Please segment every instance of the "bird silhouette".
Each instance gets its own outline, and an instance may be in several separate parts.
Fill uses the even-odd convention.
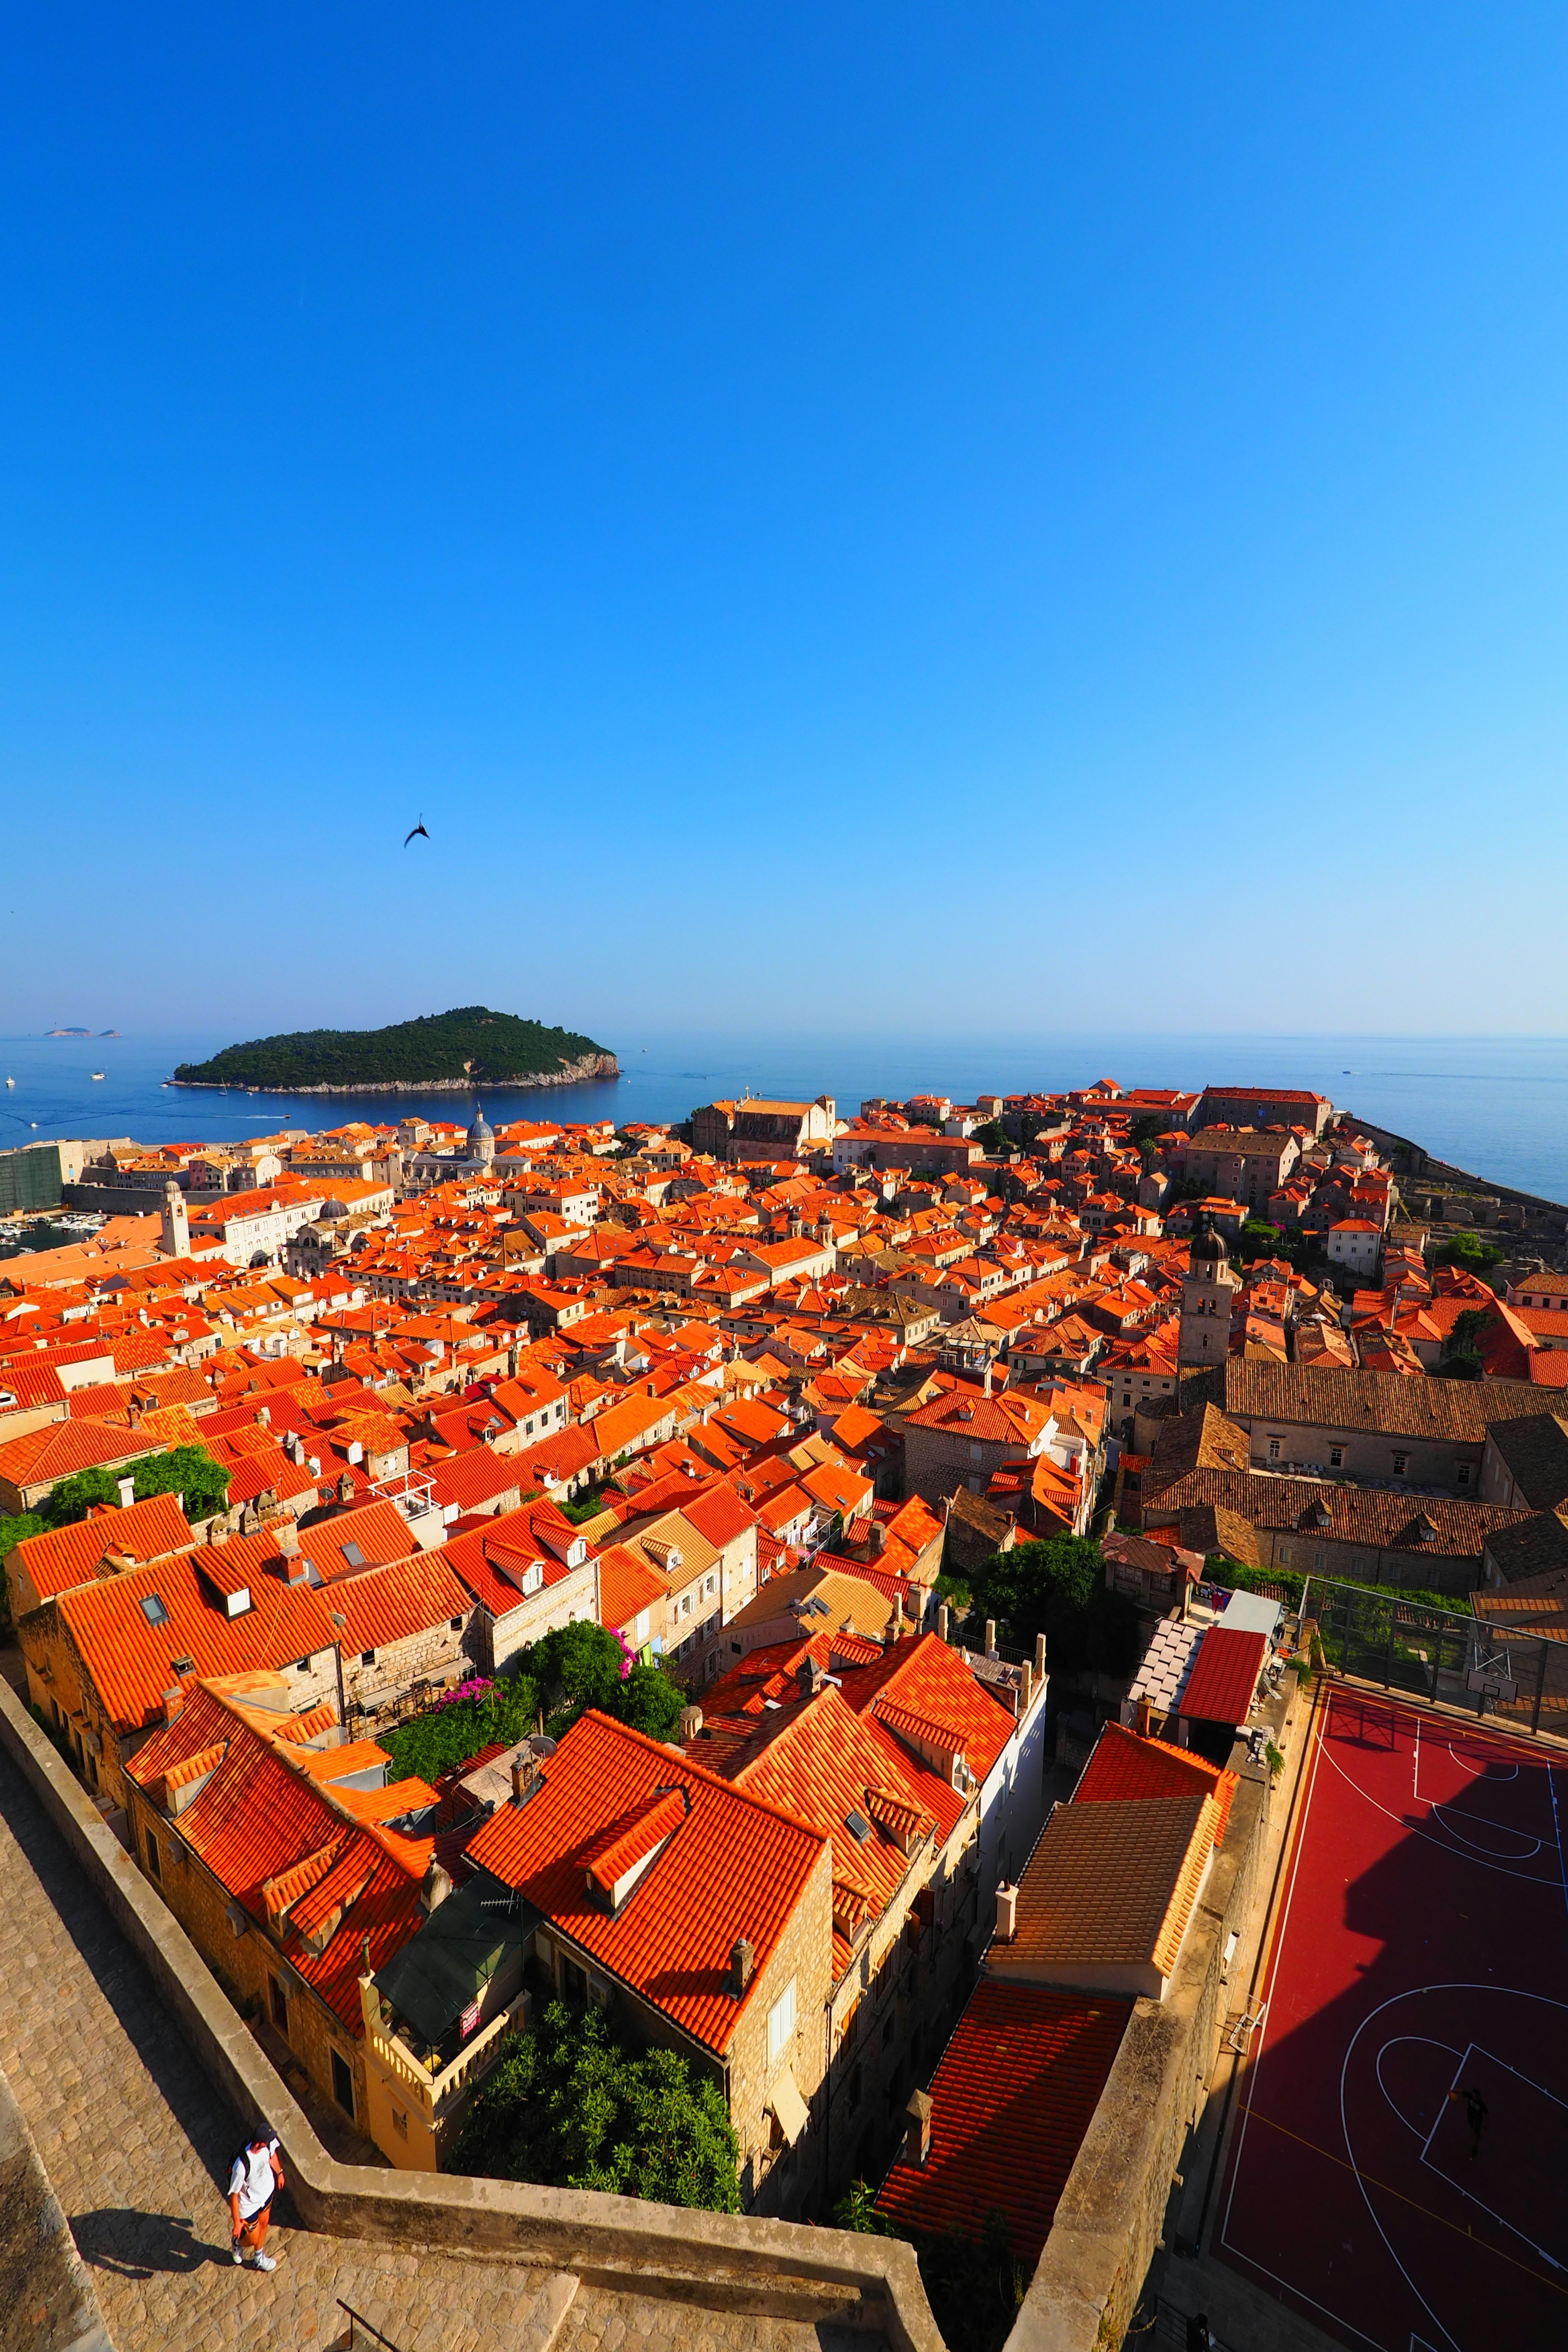
[[[419,836],[428,840],[429,836],[424,825],[421,813],[419,820],[406,835],[403,845],[406,848],[415,837]]]

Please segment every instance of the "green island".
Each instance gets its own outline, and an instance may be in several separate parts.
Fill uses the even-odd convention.
[[[261,1091],[328,1093],[541,1087],[620,1076],[616,1055],[584,1034],[471,1005],[368,1031],[318,1030],[285,1034],[231,1045],[205,1062],[177,1066],[172,1084]]]

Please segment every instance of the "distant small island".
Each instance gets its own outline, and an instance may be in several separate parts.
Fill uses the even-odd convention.
[[[62,1026],[51,1029],[45,1034],[50,1037],[89,1038],[94,1034],[89,1029],[82,1026]]]
[[[281,1034],[229,1046],[205,1062],[177,1066],[171,1083],[185,1087],[228,1087],[256,1092],[330,1094],[442,1090],[457,1092],[555,1086],[620,1076],[616,1055],[585,1035],[475,1005],[364,1032],[321,1030]]]

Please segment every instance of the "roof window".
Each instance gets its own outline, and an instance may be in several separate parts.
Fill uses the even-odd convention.
[[[149,1625],[159,1626],[168,1622],[169,1613],[160,1596],[154,1592],[142,1596],[140,1605]]]
[[[365,1558],[361,1549],[355,1541],[350,1540],[344,1542],[340,1548],[342,1558],[351,1569],[360,1569],[366,1565]]]
[[[870,1822],[858,1810],[845,1816],[846,1826],[858,1843],[864,1843],[871,1835]]]

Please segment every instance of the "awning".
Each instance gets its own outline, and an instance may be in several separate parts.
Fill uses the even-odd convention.
[[[791,2067],[786,2066],[773,2085],[767,2103],[786,2141],[792,2147],[807,2124],[807,2111],[796,2086]]]

